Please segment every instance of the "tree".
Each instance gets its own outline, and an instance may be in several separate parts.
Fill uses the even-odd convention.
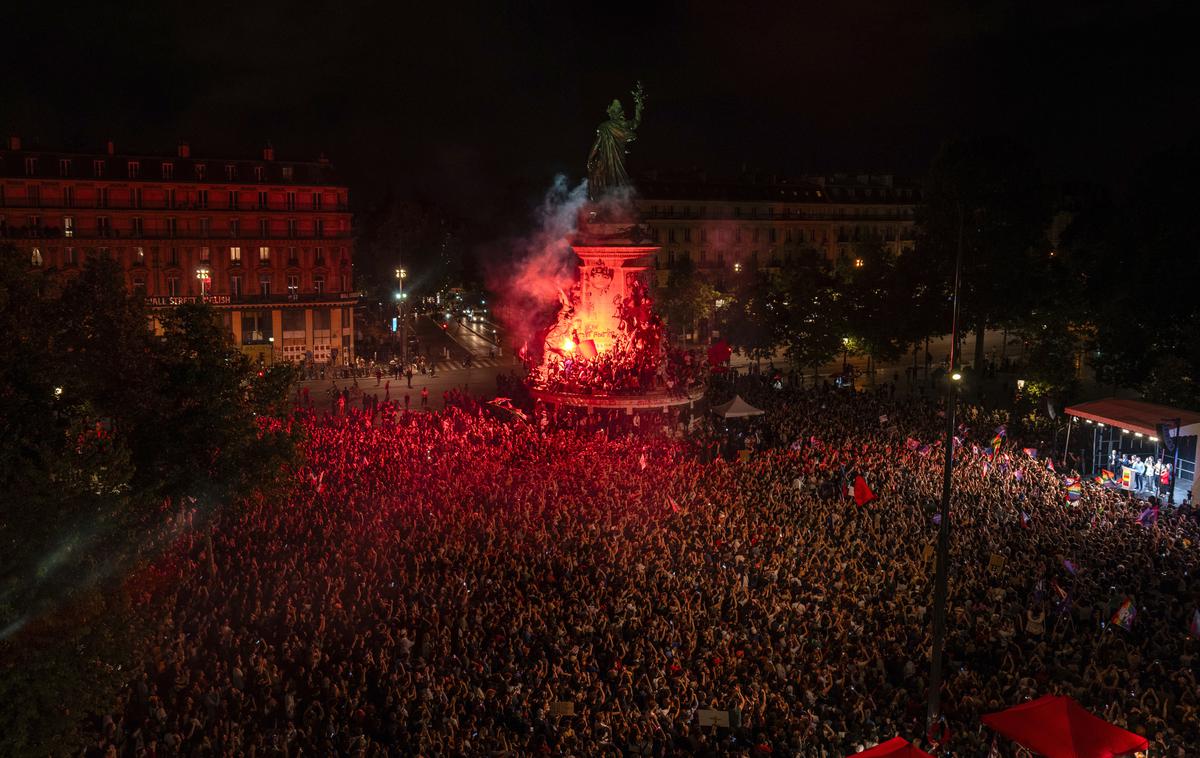
[[[769,359],[782,340],[787,316],[786,296],[775,277],[767,271],[742,271],[737,275],[728,310],[727,332],[730,345],[744,352],[753,360]]]
[[[662,298],[662,307],[672,331],[684,335],[694,327],[697,322],[710,316],[714,310],[717,292],[696,270],[690,259],[684,259],[670,271],[666,288]]]
[[[79,719],[123,682],[137,634],[122,583],[131,570],[149,560],[173,533],[167,525],[182,507],[195,505],[200,519],[279,479],[294,457],[295,440],[289,432],[262,427],[264,414],[283,409],[289,388],[286,368],[257,375],[210,307],[190,306],[162,314],[163,335],[155,337],[143,301],[126,295],[121,268],[109,258],[90,259],[76,278],[64,282],[51,273],[33,272],[14,250],[0,250],[0,393],[6,412],[0,415],[0,685],[0,698],[23,705],[0,711],[0,755],[61,754],[77,750]]]
[[[1008,323],[1029,309],[1036,293],[1029,285],[1030,272],[1048,251],[1045,236],[1051,213],[1051,200],[1030,153],[1010,141],[995,139],[952,140],[943,145],[931,168],[918,217],[919,234],[918,247],[922,255],[947,281],[951,281],[960,238],[964,249],[960,294],[960,311],[963,324],[976,332],[974,364],[983,365],[984,333],[989,326]]]
[[[842,310],[843,301],[836,287],[836,281],[826,260],[815,252],[798,256],[785,262],[779,282],[785,297],[783,304],[786,310],[782,339],[788,358],[799,371],[809,366],[813,369],[814,385],[818,382],[818,367],[834,358],[843,345],[842,338],[846,333],[844,317]]]
[[[1139,170],[1125,193],[1117,199],[1093,198],[1081,208],[1064,234],[1062,254],[1075,280],[1081,283],[1082,319],[1091,327],[1087,346],[1089,361],[1101,382],[1136,389],[1149,400],[1200,409],[1200,340],[1195,329],[1200,313],[1193,286],[1200,277],[1200,260],[1194,255],[1193,203],[1191,193],[1162,191],[1166,188],[1189,186],[1200,167],[1200,141],[1156,155]]]
[[[902,315],[908,303],[908,295],[897,287],[895,257],[874,237],[855,244],[855,258],[841,261],[837,272],[840,285],[841,311],[844,315],[846,334],[868,357],[868,369],[872,378],[874,365],[881,359],[886,360],[899,357],[902,337]]]

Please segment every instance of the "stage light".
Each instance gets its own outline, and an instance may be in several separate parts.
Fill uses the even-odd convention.
[[[1127,434],[1131,431],[1127,429],[1123,429],[1121,430],[1123,434]]]
[[[1135,436],[1140,438],[1144,436],[1143,434],[1139,432],[1134,432]]]
[[[1152,436],[1148,438],[1150,439],[1148,440],[1155,442],[1159,441],[1157,437],[1153,436]]]
[[[1088,419],[1085,419],[1085,423],[1090,424],[1094,423],[1091,421],[1093,420]],[[1073,418],[1073,421],[1075,421],[1078,419]]]
[[[63,392],[62,387],[55,387],[54,389],[54,393],[55,397],[61,397],[62,393]]]
[[[575,347],[575,343],[569,338],[564,338],[562,345],[562,351],[567,352],[573,351]]]
[[[958,372],[954,372],[951,376],[951,378],[955,381],[960,381],[962,378],[962,374]]]

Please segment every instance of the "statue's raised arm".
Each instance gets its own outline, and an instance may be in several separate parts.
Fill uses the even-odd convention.
[[[613,188],[630,184],[625,167],[626,145],[636,138],[636,130],[640,124],[644,100],[644,95],[640,82],[633,91],[635,111],[633,118],[627,118],[619,100],[614,99],[607,110],[608,119],[597,126],[595,139],[588,160],[589,196],[594,202]]]

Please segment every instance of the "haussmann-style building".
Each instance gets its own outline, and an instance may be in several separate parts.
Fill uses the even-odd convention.
[[[670,270],[685,259],[718,283],[727,281],[727,275],[747,269],[779,267],[790,258],[804,254],[818,254],[833,262],[852,262],[857,243],[875,239],[897,255],[914,248],[914,211],[921,198],[919,186],[886,175],[856,175],[806,176],[793,181],[771,176],[742,176],[732,180],[714,180],[699,172],[669,176],[652,173],[637,180],[637,209],[655,244],[662,246],[657,259],[658,286],[665,286]]]
[[[23,252],[33,266],[53,267],[69,277],[89,256],[108,255],[123,264],[127,286],[156,310],[198,300],[212,304],[221,314],[237,345],[261,363],[307,360],[340,364],[354,360],[353,310],[358,298],[352,287],[353,246],[347,188],[337,182],[333,168],[326,158],[311,162],[276,160],[273,147],[265,147],[259,160],[194,157],[187,143],[180,143],[175,155],[124,154],[109,141],[103,152],[84,153],[24,148],[19,138],[10,137],[0,150],[0,241]]]

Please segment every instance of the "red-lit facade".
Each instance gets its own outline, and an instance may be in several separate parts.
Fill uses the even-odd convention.
[[[354,358],[352,261],[353,246],[347,187],[337,184],[329,161],[304,162],[276,161],[272,147],[264,149],[261,160],[194,158],[184,143],[173,156],[120,154],[110,142],[104,152],[93,154],[23,148],[19,140],[11,137],[0,149],[0,240],[29,256],[30,265],[53,268],[69,276],[90,256],[109,255],[123,264],[128,288],[145,297],[153,310],[203,300],[218,308],[239,347],[266,362],[281,360],[348,361]]]

